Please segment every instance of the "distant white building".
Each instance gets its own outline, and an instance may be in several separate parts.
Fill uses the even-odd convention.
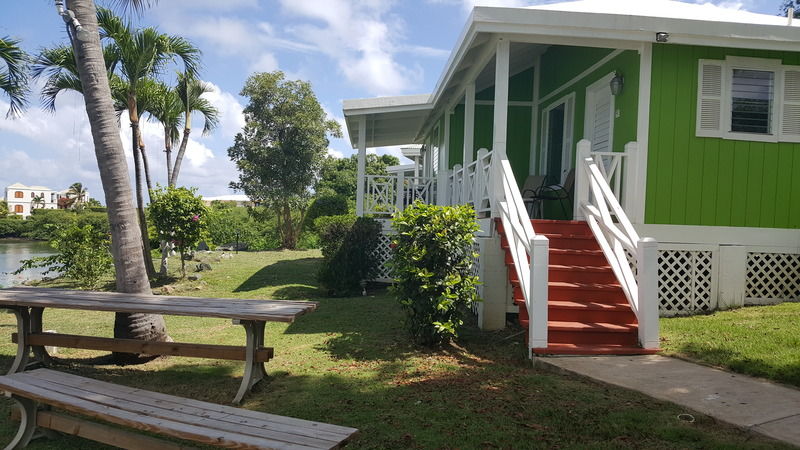
[[[234,202],[238,206],[251,206],[254,204],[248,196],[243,194],[230,194],[232,195],[227,195],[211,197],[203,197],[203,202],[209,207],[213,201]]]
[[[5,194],[5,201],[7,202],[10,213],[20,215],[26,218],[31,215],[32,209],[59,209],[59,199],[68,197],[68,189],[57,191],[44,186],[27,186],[20,183],[15,183],[6,187]],[[90,196],[87,191],[86,200]]]

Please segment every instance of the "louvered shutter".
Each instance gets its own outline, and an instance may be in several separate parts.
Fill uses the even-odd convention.
[[[721,137],[722,133],[722,126],[723,122],[722,117],[724,74],[724,69],[723,62],[718,60],[704,60],[700,59],[699,64],[697,112],[696,135],[702,137]]]
[[[783,97],[782,112],[780,124],[780,141],[789,142],[800,142],[800,66],[784,66]]]

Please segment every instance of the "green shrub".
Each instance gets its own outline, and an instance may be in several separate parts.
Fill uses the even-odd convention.
[[[103,277],[110,272],[113,266],[113,262],[110,250],[110,237],[108,233],[96,229],[91,225],[78,226],[73,224],[56,227],[49,245],[56,251],[55,255],[34,258],[22,261],[22,266],[14,274],[19,274],[24,270],[35,267],[41,267],[46,268],[45,274],[52,272],[58,272],[63,276],[73,280],[82,288],[95,289]]]
[[[406,314],[406,325],[415,341],[428,346],[437,345],[457,336],[458,330],[463,323],[463,316],[473,302],[480,301],[476,292],[477,277],[472,276],[474,233],[478,230],[474,210],[468,205],[448,207],[416,203],[393,216],[392,226],[395,232],[392,266],[396,284],[393,289]]]
[[[0,219],[0,238],[4,238],[21,237],[28,229],[28,224],[20,216],[14,215],[10,215]]]
[[[317,218],[327,216],[346,215],[349,211],[347,198],[341,195],[332,194],[318,196],[310,205],[304,220],[304,230],[315,230],[315,222]]]
[[[362,282],[374,278],[379,262],[374,253],[381,231],[381,225],[373,219],[363,217],[357,218],[347,215],[325,216],[318,218],[315,224],[319,231],[320,243],[324,259],[318,277],[321,284],[331,296],[343,296],[356,294],[362,291]]]

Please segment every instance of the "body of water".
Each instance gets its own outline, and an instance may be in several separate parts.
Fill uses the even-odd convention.
[[[29,269],[18,275],[11,274],[21,266],[21,261],[27,259],[37,256],[47,256],[53,254],[53,250],[46,242],[38,241],[10,240],[0,240],[0,286],[7,287],[19,285],[28,280],[33,279],[38,279],[42,277],[43,269]]]

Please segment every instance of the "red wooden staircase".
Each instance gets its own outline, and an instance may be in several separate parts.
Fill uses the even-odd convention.
[[[550,220],[531,220],[536,234],[542,234],[549,239],[548,302],[548,346],[544,348],[533,348],[535,354],[571,354],[575,355],[614,354],[622,355],[655,353],[659,350],[644,349],[639,346],[637,320],[617,279],[586,222]],[[513,289],[514,304],[518,305],[520,324],[527,330],[529,319],[518,277],[501,222],[496,220],[497,228],[500,235],[510,282]]]

